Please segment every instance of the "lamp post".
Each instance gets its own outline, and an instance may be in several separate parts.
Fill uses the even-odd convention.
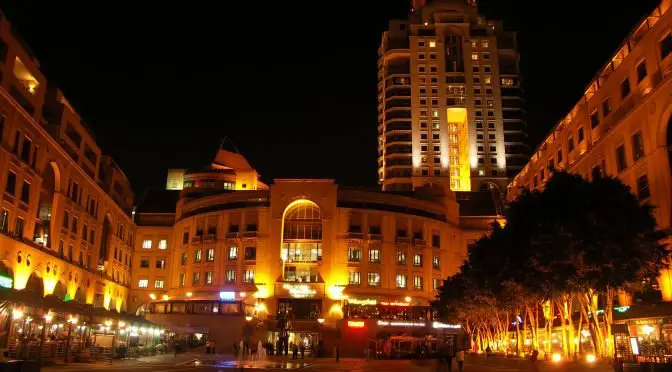
[[[317,319],[318,323],[318,344],[322,339],[322,330],[323,324],[325,321],[325,319],[323,318],[319,318]]]
[[[73,324],[77,324],[78,320],[74,317],[71,315],[69,319],[67,320],[68,324],[68,330],[65,349],[64,356],[64,360],[67,364],[70,345],[71,333]]]

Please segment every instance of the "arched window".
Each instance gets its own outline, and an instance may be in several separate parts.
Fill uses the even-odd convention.
[[[306,200],[299,200],[291,204],[286,210],[283,219],[283,236],[281,254],[283,262],[291,264],[284,266],[284,280],[291,281],[313,282],[319,280],[317,265],[300,266],[290,265],[294,263],[319,263],[322,259],[322,221],[320,208],[313,202]]]

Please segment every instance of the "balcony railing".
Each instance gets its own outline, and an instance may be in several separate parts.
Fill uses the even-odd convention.
[[[242,234],[242,238],[250,240],[251,239],[256,239],[260,237],[260,233],[257,231],[247,231]]]
[[[216,235],[214,234],[208,234],[203,237],[203,242],[206,243],[210,243],[215,241],[216,239]]]
[[[403,237],[397,236],[395,242],[396,240],[396,244],[410,244],[411,242],[411,238],[407,237]]]
[[[194,236],[193,238],[192,236],[191,243],[194,244],[201,244],[202,242],[202,236]]]
[[[426,240],[422,239],[413,239],[413,245],[417,247],[426,247]]]
[[[381,234],[368,234],[368,238],[372,244],[378,244],[382,243],[383,238]]]
[[[360,241],[364,240],[364,234],[360,232],[348,232],[346,235],[346,240],[349,241]]]
[[[238,232],[230,232],[225,235],[226,239],[237,239],[240,235],[240,233]]]

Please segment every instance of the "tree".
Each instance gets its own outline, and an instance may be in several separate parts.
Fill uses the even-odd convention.
[[[477,242],[470,252],[457,277],[448,279],[440,290],[435,306],[458,317],[484,313],[491,319],[498,319],[504,312],[507,323],[504,328],[492,322],[480,322],[481,327],[490,327],[489,332],[507,332],[510,319],[516,319],[516,351],[521,344],[519,315],[527,319],[534,347],[540,346],[536,332],[540,308],[546,319],[548,338],[555,313],[560,318],[565,354],[570,355],[579,351],[575,342],[574,310],[571,305],[578,302],[581,316],[579,324],[588,324],[598,355],[610,355],[612,344],[608,343],[614,298],[618,292],[636,289],[641,283],[669,265],[670,253],[660,242],[665,235],[657,229],[650,205],[640,203],[627,186],[615,178],[598,178],[590,182],[579,176],[557,171],[544,186],[543,191],[525,191],[515,200],[510,203],[505,213],[508,221],[504,227],[494,224],[491,233]],[[603,320],[598,319],[598,305],[601,298],[604,307]],[[550,338],[545,344],[550,348]]]

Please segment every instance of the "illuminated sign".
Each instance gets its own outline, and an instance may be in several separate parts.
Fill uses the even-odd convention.
[[[631,337],[630,340],[632,352],[633,355],[639,355],[639,352],[638,341],[636,337]]]
[[[169,169],[168,174],[166,186],[166,190],[183,190],[185,170],[183,169]]]
[[[297,298],[307,298],[314,297],[317,293],[317,291],[306,284],[283,284],[283,288],[289,292],[290,296]]]
[[[363,321],[353,321],[351,320],[347,323],[349,328],[364,328],[365,324],[365,322]]]
[[[461,328],[461,325],[457,324],[446,324],[439,322],[433,322],[432,325],[433,328],[442,329],[457,329]]]
[[[385,301],[381,301],[380,304],[384,306],[388,306],[405,307],[409,307],[410,305],[408,302],[394,301],[389,302]]]
[[[13,279],[10,278],[5,276],[0,276],[0,287],[7,288],[12,288],[13,286]]]
[[[427,325],[423,322],[415,322],[393,321],[384,321],[380,320],[377,322],[378,326],[382,326],[401,327],[423,327]]]
[[[222,301],[231,301],[235,300],[235,292],[228,291],[224,291],[219,293],[220,299]]]
[[[377,305],[377,300],[373,299],[360,299],[350,298],[352,299],[348,299],[348,304],[364,306],[373,306]]]

